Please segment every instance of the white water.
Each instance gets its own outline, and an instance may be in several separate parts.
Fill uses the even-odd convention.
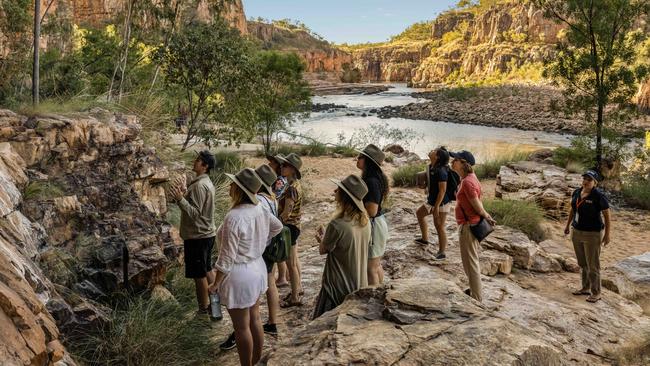
[[[571,136],[537,131],[526,131],[510,128],[501,128],[421,120],[414,120],[398,118],[382,119],[375,114],[369,114],[371,109],[387,106],[394,106],[425,101],[411,97],[410,93],[418,90],[409,88],[402,84],[391,84],[395,86],[388,91],[373,95],[342,95],[318,96],[313,98],[313,103],[331,103],[348,106],[346,109],[338,109],[333,112],[314,112],[305,120],[294,125],[292,130],[298,134],[311,137],[326,143],[337,143],[339,134],[349,137],[355,131],[367,127],[376,122],[399,128],[411,128],[423,137],[404,146],[424,158],[429,150],[442,144],[452,151],[464,149],[473,152],[477,160],[481,161],[504,151],[519,149],[531,150],[541,148],[567,146]],[[385,145],[389,141],[376,141],[379,146]],[[354,116],[345,116],[349,113],[354,113]],[[359,116],[366,112],[367,117]]]

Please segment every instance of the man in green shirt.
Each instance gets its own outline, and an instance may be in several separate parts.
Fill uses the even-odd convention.
[[[216,162],[214,157],[208,150],[199,152],[193,164],[193,170],[196,174],[196,178],[186,187],[184,183],[178,181],[170,187],[170,194],[181,210],[180,235],[184,242],[185,277],[194,279],[196,286],[196,294],[199,307],[199,313],[208,313],[209,305],[208,284],[214,281],[212,269],[211,256],[216,234],[214,220],[214,208],[215,190],[208,174],[214,167]]]

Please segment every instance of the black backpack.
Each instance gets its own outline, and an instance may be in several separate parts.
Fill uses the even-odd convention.
[[[461,180],[459,175],[454,171],[447,167],[448,173],[448,177],[446,190],[446,194],[450,201],[455,201],[456,199],[456,195],[460,181]]]

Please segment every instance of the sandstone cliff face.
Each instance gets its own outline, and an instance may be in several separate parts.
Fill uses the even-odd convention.
[[[262,47],[268,49],[273,49],[288,52],[295,52],[305,61],[307,73],[333,73],[338,75],[343,69],[344,64],[352,64],[352,56],[348,53],[330,46],[326,41],[318,40],[304,30],[290,30],[270,24],[252,21],[248,23],[248,34],[262,43]]]
[[[427,42],[420,42],[415,44],[409,44],[379,47],[360,50],[353,52],[354,66],[361,71],[363,80],[380,81],[406,81],[410,80],[414,69],[418,67],[423,60],[430,56],[432,46]]]
[[[89,115],[30,117],[21,116],[5,110],[0,110],[0,274],[0,333],[4,341],[0,348],[0,358],[11,364],[40,365],[51,364],[61,361],[57,365],[73,364],[60,342],[59,329],[65,333],[101,325],[110,310],[98,303],[108,299],[112,292],[125,286],[122,280],[123,250],[128,249],[129,257],[127,276],[132,289],[151,287],[163,282],[167,263],[177,257],[180,249],[172,236],[171,227],[159,218],[167,209],[162,185],[169,175],[151,149],[145,148],[139,137],[140,127],[134,117],[116,115],[98,110]]]
[[[647,79],[646,82],[641,85],[637,98],[637,103],[642,113],[650,114],[650,79]]]
[[[444,31],[460,33],[458,38],[440,46],[432,52],[431,57],[424,61],[415,71],[412,81],[414,86],[426,87],[432,84],[444,82],[452,73],[461,78],[476,79],[498,73],[507,73],[527,63],[539,63],[552,56],[554,47],[562,27],[543,17],[542,11],[529,4],[501,4],[475,15],[465,12],[452,12],[440,17],[434,24],[434,39],[443,40]]]

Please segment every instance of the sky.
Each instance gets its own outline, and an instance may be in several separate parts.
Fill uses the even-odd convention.
[[[247,18],[255,18],[260,17],[273,20],[287,18],[303,22],[311,29],[322,36],[328,41],[336,43],[347,43],[352,44],[370,42],[379,42],[387,40],[390,36],[399,34],[410,25],[417,22],[434,19],[439,13],[452,7],[459,0],[316,0],[243,0],[244,7]]]

